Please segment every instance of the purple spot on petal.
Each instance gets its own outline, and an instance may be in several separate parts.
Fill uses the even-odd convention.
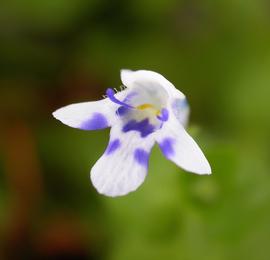
[[[124,126],[122,130],[123,132],[136,131],[140,132],[142,138],[147,137],[147,136],[155,131],[155,127],[154,126],[150,124],[148,119],[144,119],[144,120],[137,122],[136,120],[132,120],[130,121],[125,125]]]
[[[159,143],[160,149],[161,149],[163,153],[166,158],[169,158],[174,155],[175,152],[173,146],[175,140],[171,138],[166,138],[161,142]]]
[[[116,113],[120,116],[122,116],[126,114],[129,110],[129,108],[122,106],[121,106],[117,109]]]
[[[90,119],[86,121],[81,124],[80,129],[85,130],[93,130],[102,129],[108,127],[108,122],[104,115],[100,113],[94,113]]]
[[[111,154],[117,150],[120,146],[121,144],[119,139],[114,139],[116,140],[111,141],[108,146],[105,152],[105,154],[109,155],[110,154]]]
[[[136,149],[134,153],[134,157],[137,163],[138,163],[143,166],[147,168],[148,166],[149,157],[149,153],[142,149]]]

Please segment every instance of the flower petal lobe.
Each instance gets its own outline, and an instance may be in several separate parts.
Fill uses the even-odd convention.
[[[185,131],[184,127],[178,121],[172,117],[162,128],[156,136],[156,139],[163,153],[166,158],[171,160],[180,167],[187,171],[199,174],[211,174],[211,168],[208,162],[203,153],[199,147],[189,134]]]
[[[99,193],[112,197],[121,196],[137,189],[143,182],[147,174],[148,162],[150,152],[154,143],[154,138],[150,135],[146,138],[142,138],[138,132],[133,131],[123,134],[122,131],[121,126],[116,125],[111,128],[111,140],[104,154],[96,163],[91,170],[91,181]]]

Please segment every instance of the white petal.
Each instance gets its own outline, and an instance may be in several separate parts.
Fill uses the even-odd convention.
[[[112,197],[121,196],[137,189],[143,182],[147,174],[148,166],[148,161],[151,149],[154,143],[152,134],[145,138],[141,138],[138,132],[132,131],[126,133],[122,133],[121,128],[116,125],[111,129],[110,140],[108,147],[102,156],[96,163],[91,170],[91,181],[99,193]]]
[[[211,174],[211,168],[208,162],[203,153],[199,147],[196,143],[185,130],[183,126],[172,116],[164,125],[156,135],[156,139],[165,157],[170,160],[174,162],[180,167],[187,171],[199,174]]]
[[[139,84],[146,87],[150,85],[162,86],[167,92],[170,98],[185,98],[184,94],[177,89],[176,90],[175,86],[164,77],[160,74],[156,72],[146,70],[142,70],[134,71],[123,69],[125,70],[121,70],[121,79],[124,85],[129,88],[133,88],[134,86]]]
[[[98,101],[78,103],[69,105],[56,110],[53,114],[54,117],[59,120],[63,123],[71,127],[78,128],[84,130],[91,130],[102,129],[110,126],[114,124],[117,119],[116,112],[118,105],[113,103],[107,98],[102,100]],[[124,98],[127,93],[127,89],[116,94],[117,98],[120,99]]]
[[[186,98],[182,98],[184,99],[175,99],[172,103],[172,111],[174,115],[180,124],[186,127],[188,123],[190,111],[189,106],[187,102]]]

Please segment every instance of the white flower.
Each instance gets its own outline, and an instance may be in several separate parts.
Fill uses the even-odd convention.
[[[85,130],[93,130],[111,127],[110,140],[107,149],[91,170],[91,181],[99,193],[112,197],[124,195],[137,189],[143,182],[147,174],[149,157],[153,145],[157,142],[165,157],[187,171],[199,174],[211,174],[211,169],[209,163],[196,143],[189,135],[184,128],[188,119],[189,109],[184,94],[178,90],[166,79],[161,75],[155,72],[143,70],[135,71],[121,70],[121,79],[126,89],[116,93],[111,89],[107,89],[107,97],[99,101],[74,104],[61,108],[53,113],[54,117],[69,126]]]

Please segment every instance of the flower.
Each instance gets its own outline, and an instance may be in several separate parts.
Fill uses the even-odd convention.
[[[111,127],[109,143],[104,153],[91,169],[91,181],[99,193],[112,197],[124,195],[137,189],[143,182],[147,174],[149,157],[153,145],[157,142],[164,156],[180,167],[187,171],[199,174],[211,174],[211,169],[207,160],[201,150],[196,143],[185,130],[189,113],[188,105],[184,94],[175,88],[172,83],[156,72],[144,70],[133,71],[127,70],[121,70],[121,79],[125,89],[116,93],[111,89],[107,89],[106,93],[107,97],[100,101],[72,104],[57,110],[53,113],[54,117],[70,127],[78,128],[84,130],[96,130]]]

